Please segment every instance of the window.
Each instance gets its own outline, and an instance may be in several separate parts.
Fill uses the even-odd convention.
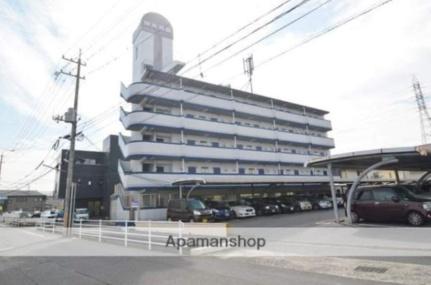
[[[204,140],[202,140],[201,139],[200,144],[207,144],[208,142]]]
[[[283,175],[284,174],[284,170],[282,169],[280,169],[279,172],[280,175]]]
[[[154,111],[153,110],[153,108],[151,107],[143,107],[143,111],[150,112]]]
[[[358,200],[364,201],[368,201],[373,200],[373,198],[372,191],[363,191],[361,192],[360,192],[358,196]]]
[[[218,120],[219,119],[213,117],[209,119],[212,121],[213,121],[217,122]]]
[[[194,115],[192,114],[186,114],[186,116],[184,117],[189,118],[194,118]]]
[[[258,169],[258,174],[260,175],[264,175],[265,173],[264,169]]]
[[[158,137],[156,138],[156,142],[165,142],[164,138]]]
[[[299,175],[299,170],[294,170],[294,175]]]
[[[216,174],[220,174],[221,172],[221,171],[220,167],[214,167],[213,169],[213,173]]]
[[[378,189],[374,191],[373,190],[374,197],[376,201],[392,201],[392,197],[397,195],[395,191],[393,189],[389,188],[381,188],[383,189]]]
[[[157,166],[156,168],[156,172],[159,173],[163,173],[164,171],[164,167],[162,166]]]
[[[258,151],[262,151],[262,147],[260,146],[256,146],[256,150]]]
[[[243,145],[242,144],[238,144],[237,147],[239,149],[243,149]]]
[[[291,152],[294,154],[296,154],[296,150],[294,149],[293,148]]]
[[[142,172],[150,172],[151,170],[151,164],[142,164]]]
[[[239,168],[239,174],[245,174],[245,169],[243,168]]]
[[[217,142],[212,142],[212,146],[215,147],[219,147],[219,143]]]
[[[196,167],[192,166],[188,167],[188,173],[196,173]]]
[[[171,112],[171,110],[166,108],[157,108],[156,107],[155,112],[159,113],[170,114]]]
[[[195,145],[195,140],[187,140],[187,144],[190,145]]]
[[[143,134],[142,136],[142,140],[145,141],[151,141],[152,140],[152,136],[147,134]]]
[[[323,172],[324,177],[325,176],[327,176],[327,171],[325,169]]]

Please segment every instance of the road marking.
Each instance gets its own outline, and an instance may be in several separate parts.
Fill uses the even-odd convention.
[[[21,231],[27,234],[43,238],[47,238],[46,237],[45,235],[35,233],[30,231],[24,230]]]

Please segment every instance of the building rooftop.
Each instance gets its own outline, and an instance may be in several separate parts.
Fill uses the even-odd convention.
[[[184,87],[198,88],[203,89],[217,93],[224,94],[229,94],[233,93],[236,98],[250,99],[267,103],[272,100],[275,105],[284,106],[288,108],[295,109],[303,112],[304,110],[308,113],[316,114],[321,116],[330,113],[327,111],[282,100],[277,99],[244,91],[238,89],[234,89],[228,86],[219,85],[197,80],[184,77],[169,73],[158,71],[147,65],[146,67],[146,71],[143,76],[143,80],[147,79],[164,83],[169,82],[175,84],[181,85]]]
[[[431,144],[417,146],[379,149],[360,151],[333,155],[326,157],[311,160],[304,165],[307,167],[326,167],[330,162],[333,168],[342,169],[356,169],[363,170],[381,161],[393,159],[397,159],[397,162],[386,164],[378,169],[383,170],[418,171],[429,171],[431,168]]]
[[[12,197],[19,196],[46,196],[46,195],[34,190],[0,190],[0,197],[5,197],[14,196]]]

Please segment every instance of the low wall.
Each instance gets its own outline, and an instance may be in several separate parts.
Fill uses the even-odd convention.
[[[135,215],[137,215],[139,221],[140,220],[166,221],[167,217],[167,208],[152,208],[148,209],[143,208],[139,209],[136,209]],[[111,199],[110,216],[110,220],[130,220],[130,210],[127,208],[123,208],[120,199],[118,197]]]
[[[160,220],[165,221],[167,218],[167,209],[165,208],[157,208],[155,209],[138,209],[138,214],[139,220],[143,220],[162,221]]]

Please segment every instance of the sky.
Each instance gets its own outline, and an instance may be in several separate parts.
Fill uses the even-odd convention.
[[[81,48],[86,66],[82,68],[85,78],[81,83],[79,108],[80,128],[86,137],[77,142],[77,149],[101,150],[103,137],[123,131],[118,119],[120,105],[127,106],[120,98],[120,83],[130,84],[132,69],[132,34],[144,13],[159,12],[170,21],[174,30],[174,59],[192,64],[197,63],[197,57],[216,43],[277,5],[284,0],[225,0],[213,1],[191,0],[91,0],[41,0],[35,1],[13,0],[0,0],[0,124],[0,150],[4,159],[0,180],[0,189],[34,189],[47,193],[52,192],[55,184],[54,173],[50,167],[55,165],[60,148],[69,146],[63,139],[53,148],[57,139],[70,133],[70,125],[52,120],[53,115],[62,115],[73,103],[74,79],[64,75],[54,76],[55,71],[75,72],[73,64],[68,64],[61,57],[75,58]],[[243,73],[242,59],[253,53],[256,68],[253,78],[253,88],[256,93],[329,111],[327,118],[332,121],[333,130],[327,134],[335,140],[336,147],[331,153],[338,153],[377,148],[418,145],[421,141],[419,118],[412,88],[412,79],[415,75],[421,82],[426,100],[431,90],[431,0],[394,0],[376,10],[289,52],[265,64],[260,64],[273,56],[291,48],[313,35],[384,0],[310,0],[302,6],[184,75],[199,79],[198,73],[203,72],[202,80],[248,90],[247,79]],[[221,64],[219,62],[320,4],[321,8],[258,44]],[[286,5],[229,40],[234,40],[302,0],[292,0]],[[227,41],[210,51],[207,55],[227,45]]]

